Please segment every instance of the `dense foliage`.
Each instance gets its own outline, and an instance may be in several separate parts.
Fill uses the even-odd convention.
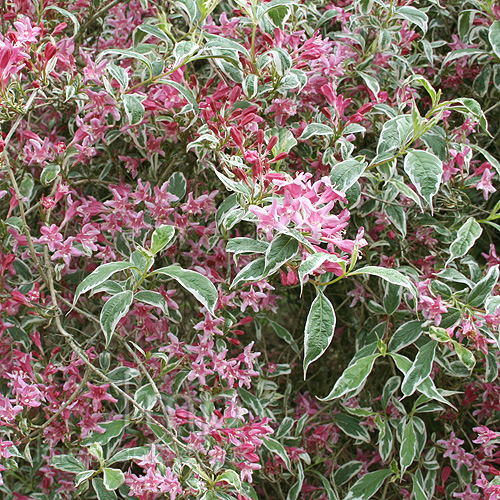
[[[0,496],[6,500],[123,499],[262,499],[359,500],[500,499],[499,266],[500,199],[496,188],[500,165],[500,7],[495,0],[271,0],[179,0],[169,3],[152,0],[3,0],[0,9],[0,319]]]

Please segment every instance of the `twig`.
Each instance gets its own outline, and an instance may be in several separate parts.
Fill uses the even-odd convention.
[[[114,0],[99,10],[93,15],[81,26],[79,31],[75,37],[74,41],[76,46],[77,45],[88,27],[97,19],[114,7],[119,4],[128,0]]]
[[[86,370],[80,384],[67,401],[63,403],[56,413],[53,414],[44,424],[28,435],[25,439],[29,441],[30,440],[39,434],[55,420],[73,401],[77,398],[87,381],[88,375],[88,371]]]
[[[16,180],[14,172],[9,163],[7,149],[11,138],[15,132],[25,114],[28,112],[31,105],[38,94],[38,90],[35,90],[26,103],[25,113],[19,116],[7,135],[5,140],[5,144],[3,154],[3,160],[4,162],[17,199],[24,233],[27,239],[29,252],[34,261],[37,268],[44,282],[48,285],[48,281],[47,276],[39,260],[35,250],[33,242],[27,222],[26,216],[23,204],[23,198]]]

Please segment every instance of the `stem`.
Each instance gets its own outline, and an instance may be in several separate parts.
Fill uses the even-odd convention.
[[[114,0],[99,10],[93,15],[89,19],[83,26],[81,26],[79,31],[74,40],[76,46],[78,45],[81,38],[88,27],[97,19],[103,15],[118,4],[128,2],[128,0]]]
[[[15,194],[17,199],[22,223],[23,231],[26,236],[30,255],[33,259],[38,270],[44,282],[48,285],[48,279],[35,250],[29,227],[27,223],[26,215],[23,204],[23,198],[16,180],[14,172],[9,163],[7,150],[9,142],[23,118],[28,112],[39,91],[35,90],[31,95],[26,104],[25,112],[19,116],[7,135],[5,140],[5,144],[3,154],[3,159],[1,156],[0,159],[4,163]]]
[[[88,371],[86,370],[80,384],[74,392],[67,401],[63,404],[61,406],[44,424],[28,435],[25,439],[29,441],[35,437],[39,434],[55,420],[68,406],[77,398],[87,381],[88,375]]]

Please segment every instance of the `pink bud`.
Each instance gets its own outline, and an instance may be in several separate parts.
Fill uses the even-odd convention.
[[[237,128],[233,127],[231,127],[230,132],[231,137],[241,150],[244,150],[243,141],[241,133]]]
[[[269,141],[265,151],[266,153],[270,151],[271,151],[278,141],[278,137],[276,136],[272,136]]]
[[[287,280],[288,286],[293,286],[297,284],[298,282],[298,277],[294,270],[290,269],[287,275]]]

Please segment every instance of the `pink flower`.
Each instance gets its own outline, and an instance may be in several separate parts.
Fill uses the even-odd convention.
[[[225,463],[226,451],[216,444],[213,449],[208,452],[208,455],[212,458],[210,458],[209,462],[212,467],[215,467],[216,464],[221,464]]]
[[[297,106],[295,102],[288,98],[283,99],[273,99],[271,105],[265,111],[265,113],[273,113],[275,119],[278,124],[283,127],[285,126],[288,119],[289,118],[297,113]]]
[[[12,441],[3,441],[0,437],[0,457],[7,458],[11,457],[13,455],[9,452],[8,448],[14,445]]]
[[[452,432],[448,440],[437,440],[437,444],[446,448],[445,452],[443,456],[448,457],[459,452],[462,449],[460,448],[464,441],[457,438],[454,432]]]
[[[31,21],[28,17],[24,17],[19,19],[13,23],[17,31],[17,38],[18,42],[22,44],[31,43],[37,43],[37,37],[40,33],[41,29],[38,27],[31,27]]]
[[[465,491],[461,493],[453,493],[453,497],[458,498],[462,500],[480,500],[481,498],[481,494],[473,492],[470,484],[468,484]]]
[[[476,185],[476,189],[479,189],[483,191],[484,200],[488,200],[490,193],[496,192],[496,188],[494,188],[490,180],[495,176],[495,172],[492,172],[490,169],[486,168],[483,172],[481,179]]]
[[[249,211],[258,217],[259,221],[258,228],[265,233],[268,240],[272,240],[273,236],[273,229],[282,232],[287,232],[288,228],[284,224],[280,222],[278,212],[278,202],[276,198],[273,198],[271,205],[265,208],[261,208],[257,206],[253,205],[249,207]]]
[[[43,234],[40,238],[33,240],[37,243],[46,243],[48,246],[50,251],[55,251],[59,247],[61,242],[62,242],[63,238],[62,234],[59,233],[59,228],[56,224],[52,224],[50,227],[44,226],[41,227],[40,232]]]
[[[92,405],[94,412],[100,411],[102,407],[101,401],[107,401],[115,403],[119,400],[106,393],[109,387],[109,384],[105,384],[98,386],[88,382],[87,385],[90,390],[81,396],[92,399]]]
[[[52,255],[51,260],[56,260],[62,258],[66,265],[69,266],[70,264],[71,257],[77,257],[83,255],[81,251],[76,248],[75,249],[72,245],[76,238],[70,237],[60,245],[54,254]]]
[[[97,240],[97,236],[102,233],[95,225],[91,224],[85,224],[82,228],[80,233],[75,238],[77,242],[81,243],[84,248],[87,248],[93,251],[97,251],[98,249],[95,243]]]
[[[15,47],[7,40],[0,40],[0,89],[6,88],[11,77],[20,71],[25,65],[24,61],[28,59],[28,55],[22,51],[21,47]]]
[[[253,471],[261,469],[261,465],[257,463],[253,463],[246,461],[248,462],[241,462],[236,464],[240,470],[240,473],[241,481],[246,482],[244,481],[251,482],[252,480],[252,475]]]

